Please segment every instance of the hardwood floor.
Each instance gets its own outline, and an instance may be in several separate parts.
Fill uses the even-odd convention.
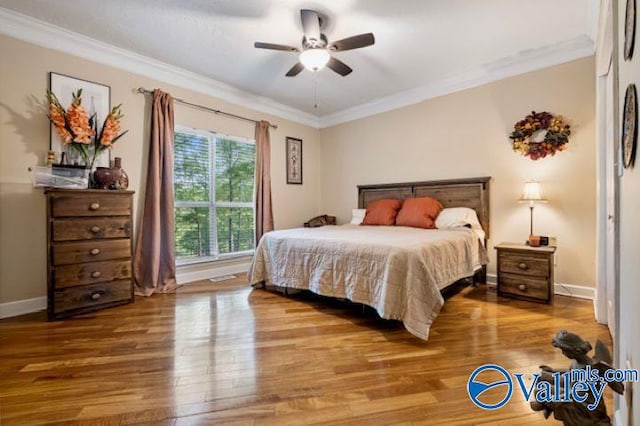
[[[122,424],[187,425],[225,423],[239,425],[330,423],[355,425],[390,424],[406,425],[461,424],[555,424],[530,408],[516,391],[510,403],[492,412],[479,409],[467,397],[466,382],[471,372],[482,363],[497,363],[511,372],[536,372],[539,363],[565,368],[570,363],[549,341],[560,328],[576,332],[593,344],[597,338],[612,348],[606,327],[594,323],[592,302],[557,296],[553,306],[499,298],[490,287],[464,288],[449,297],[433,326],[428,343],[410,335],[399,322],[381,320],[369,308],[307,294],[285,296],[247,286],[245,276],[215,284],[207,281],[184,286],[177,294],[135,299],[135,303],[57,322],[46,322],[44,312],[0,321],[0,421],[1,425],[66,424]],[[611,412],[611,390],[604,391]]]

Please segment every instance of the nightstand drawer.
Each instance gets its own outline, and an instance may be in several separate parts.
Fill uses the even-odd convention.
[[[550,297],[550,292],[548,280],[543,279],[537,279],[525,277],[521,275],[515,275],[507,273],[500,273],[499,292],[502,295],[510,295],[534,299],[545,302],[549,301]]]
[[[56,242],[62,241],[85,240],[103,238],[129,238],[131,235],[131,217],[110,217],[108,218],[65,219],[60,219],[53,221],[52,228],[52,240]]]
[[[132,199],[124,193],[100,193],[95,191],[88,193],[81,194],[67,193],[60,193],[51,197],[51,217],[57,217],[105,216],[130,216],[132,212]]]
[[[56,267],[54,271],[54,285],[56,289],[67,287],[78,286],[87,284],[117,280],[131,279],[131,260],[123,261],[92,262],[61,266]]]
[[[65,312],[79,309],[90,310],[94,310],[101,305],[123,303],[129,303],[132,299],[132,289],[130,280],[107,283],[94,284],[85,286],[65,288],[54,292],[54,298],[53,315],[58,315]]]
[[[550,270],[549,265],[548,256],[544,255],[537,255],[532,253],[501,252],[500,257],[499,268],[500,272],[519,274],[530,276],[543,278],[545,279],[549,276]]]

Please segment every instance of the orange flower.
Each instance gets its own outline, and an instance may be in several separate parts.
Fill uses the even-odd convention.
[[[91,144],[91,137],[95,135],[95,131],[91,127],[88,116],[81,104],[81,94],[82,90],[80,89],[77,93],[73,94],[73,99],[72,104],[67,111],[67,122],[72,132],[75,136],[74,141],[85,144]]]
[[[100,140],[100,145],[111,148],[112,144],[119,138],[118,134],[121,128],[119,120],[123,117],[120,111],[121,104],[116,106],[117,107],[112,108],[105,121],[101,135]]]
[[[65,117],[64,116],[64,111],[54,103],[49,103],[49,117],[51,122],[53,123],[56,130],[64,142],[65,144],[72,141],[72,136],[70,132],[66,129]]]

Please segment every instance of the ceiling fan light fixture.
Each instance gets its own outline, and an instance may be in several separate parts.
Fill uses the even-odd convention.
[[[299,57],[300,62],[304,65],[306,69],[316,72],[320,70],[327,64],[330,59],[330,55],[328,51],[324,48],[310,48],[302,52]]]

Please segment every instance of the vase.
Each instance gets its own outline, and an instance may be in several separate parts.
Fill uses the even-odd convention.
[[[128,177],[121,165],[121,157],[116,157],[114,161],[114,165],[112,168],[102,167],[97,167],[93,175],[93,188],[99,189],[120,190],[126,190],[129,184]]]
[[[92,174],[92,180],[90,177],[90,187],[96,189],[110,189],[113,180],[112,169],[107,167],[97,167],[95,171]]]
[[[121,162],[121,157],[116,157],[114,161],[114,165],[111,172],[113,179],[112,186],[111,184],[110,189],[123,190],[127,190],[129,183],[128,176],[124,169],[122,169]]]

